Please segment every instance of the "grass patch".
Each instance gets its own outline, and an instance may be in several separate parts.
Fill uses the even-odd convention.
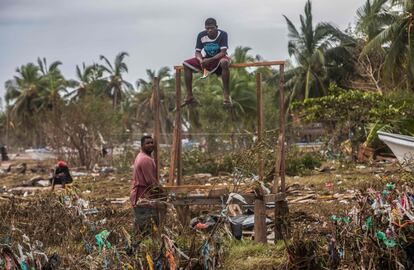
[[[279,241],[276,245],[270,244],[264,244],[256,243],[252,241],[230,241],[227,245],[226,249],[227,251],[225,258],[224,264],[222,269],[233,270],[255,270],[259,269],[264,270],[269,269],[273,269],[273,267],[281,264],[286,261],[285,250],[285,246],[283,241]]]

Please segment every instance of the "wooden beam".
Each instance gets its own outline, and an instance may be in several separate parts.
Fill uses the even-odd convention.
[[[159,94],[159,81],[158,77],[154,77],[153,82],[153,92],[154,104],[153,102],[154,108],[154,139],[155,145],[154,158],[156,165],[156,173],[157,179],[160,179],[160,126],[160,110],[159,105],[160,107]]]
[[[256,62],[242,63],[238,63],[230,64],[230,68],[238,68],[255,67],[263,67],[267,66],[284,65],[285,63],[285,61],[262,61],[260,62]],[[179,66],[174,66],[174,69],[177,70],[183,70],[183,66],[181,65],[177,65]]]

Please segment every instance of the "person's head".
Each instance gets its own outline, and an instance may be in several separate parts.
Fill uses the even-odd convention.
[[[145,135],[141,137],[141,150],[147,154],[149,155],[153,152],[154,148],[154,142],[152,137],[148,135]]]
[[[205,28],[209,37],[211,38],[215,38],[217,34],[218,30],[218,28],[216,20],[213,18],[207,18],[205,22]]]
[[[58,160],[57,166],[61,168],[65,167],[68,165],[64,162],[66,161],[61,160],[59,162]]]

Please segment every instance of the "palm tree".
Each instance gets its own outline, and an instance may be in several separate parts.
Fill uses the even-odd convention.
[[[67,93],[67,87],[71,85],[71,81],[67,81],[64,77],[58,67],[62,64],[59,60],[54,62],[48,66],[45,58],[42,59],[38,58],[38,63],[39,69],[42,74],[42,78],[43,84],[40,93],[40,98],[42,99],[42,103],[40,109],[52,109],[56,114],[56,107],[58,106],[58,102],[62,100],[60,95],[63,91]]]
[[[31,63],[26,64],[28,65],[23,65],[19,68],[15,69],[18,74],[14,79],[6,81],[5,86],[6,90],[5,99],[8,104],[12,103],[12,111],[14,115],[23,118],[21,119],[26,119],[33,115],[38,108],[41,104],[39,98],[40,91],[43,83],[39,68],[39,67]]]
[[[17,75],[11,80],[6,81],[5,85],[6,91],[5,98],[7,105],[10,109],[11,115],[11,122],[15,122],[14,126],[18,126],[15,124],[20,124],[22,127],[25,139],[30,138],[34,146],[36,142],[35,132],[36,134],[35,114],[42,105],[42,101],[40,95],[43,83],[43,80],[38,66],[32,63],[28,63],[27,65],[23,65],[19,68],[16,69]]]
[[[108,95],[112,97],[113,101],[113,108],[117,107],[123,95],[125,90],[130,90],[134,87],[128,82],[123,79],[122,74],[128,72],[128,68],[124,60],[125,56],[129,56],[127,52],[120,52],[115,58],[113,66],[105,56],[101,55],[100,60],[105,60],[106,66],[102,64],[102,68],[108,73],[108,85],[107,87]]]
[[[387,0],[366,0],[365,4],[357,10],[357,17],[356,32],[362,35],[366,42],[370,41],[389,25],[392,21],[393,16],[390,12],[389,6],[387,5],[389,1]]]
[[[377,48],[381,47],[385,50],[384,73],[385,77],[393,82],[403,81],[400,79],[406,75],[406,80],[407,88],[414,91],[414,26],[414,2],[411,0],[392,0],[393,10],[388,12],[392,17],[391,23],[374,37],[365,47],[362,53],[365,54],[370,52]]]
[[[163,67],[157,71],[158,72],[148,69],[146,71],[148,79],[146,80],[141,78],[135,83],[138,90],[133,96],[134,107],[136,107],[137,117],[145,120],[142,123],[144,129],[150,127],[150,123],[148,115],[148,111],[153,111],[153,81],[156,76],[159,80],[159,87],[160,91],[159,96],[160,99],[161,129],[164,136],[164,140],[167,142],[166,134],[172,132],[173,126],[173,119],[171,113],[174,109],[175,105],[175,95],[174,88],[175,82],[171,77],[169,67]]]
[[[289,83],[293,89],[293,94],[296,95],[301,91],[305,90],[305,92],[300,94],[306,99],[312,96],[320,96],[326,93],[326,78],[327,74],[325,66],[325,52],[330,46],[335,37],[340,35],[340,31],[329,24],[325,23],[319,23],[314,28],[313,24],[312,9],[311,2],[308,0],[304,8],[305,15],[300,15],[300,30],[299,32],[291,20],[284,16],[287,23],[290,40],[288,44],[288,49],[289,55],[294,57],[297,66],[289,71],[292,75],[287,74],[287,77],[292,76],[292,82]]]
[[[71,93],[72,97],[72,100],[78,100],[84,98],[87,94],[91,94],[97,96],[104,94],[105,89],[107,89],[108,82],[103,77],[103,70],[102,66],[95,63],[91,65],[86,66],[83,62],[81,67],[76,66],[76,76],[78,81],[75,83],[76,89]]]

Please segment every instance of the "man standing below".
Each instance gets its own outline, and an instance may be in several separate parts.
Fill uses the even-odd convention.
[[[224,106],[231,106],[229,87],[229,79],[230,75],[229,66],[230,59],[227,55],[228,43],[228,37],[226,32],[218,28],[216,20],[212,18],[208,18],[205,22],[205,30],[199,33],[197,37],[195,52],[195,57],[187,60],[183,64],[184,68],[185,82],[187,94],[184,102],[181,106],[196,104],[197,102],[194,97],[192,91],[192,86],[193,72],[204,72],[204,76],[210,73],[214,73],[222,77],[223,87]],[[205,56],[201,53],[204,49]]]
[[[143,136],[141,139],[141,149],[134,162],[133,171],[132,188],[130,196],[131,203],[134,208],[136,219],[136,225],[139,232],[145,232],[149,230],[151,223],[151,219],[158,224],[159,222],[157,211],[155,207],[149,200],[154,193],[154,189],[159,185],[159,180],[157,179],[156,166],[151,154],[154,149],[154,142],[151,136]]]
[[[151,155],[154,149],[154,142],[151,136],[146,135],[141,138],[141,149],[134,162],[133,170],[133,174],[131,196],[131,200],[132,206],[136,206],[138,199],[150,198],[152,188],[159,186],[159,181],[156,175],[156,166],[154,161]]]

